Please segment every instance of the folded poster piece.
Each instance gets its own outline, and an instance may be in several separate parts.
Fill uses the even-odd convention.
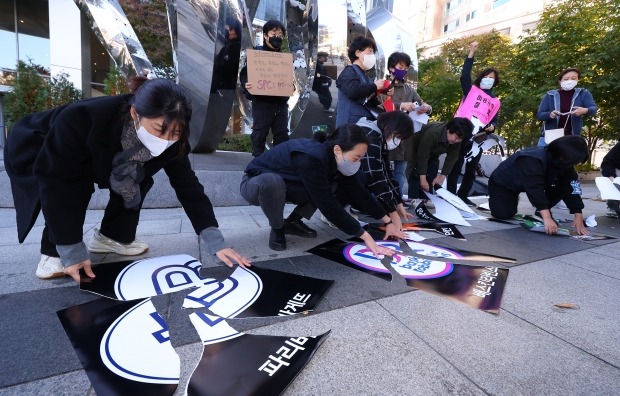
[[[610,236],[599,234],[594,233],[590,233],[590,235],[581,235],[575,230],[571,230],[564,228],[558,227],[557,233],[550,236],[558,236],[569,237],[575,239],[586,241],[593,240],[600,240],[617,239]],[[538,221],[526,220],[522,220],[521,225],[526,229],[533,232],[543,233],[546,234],[544,223]]]
[[[473,261],[498,262],[511,263],[516,263],[517,259],[493,255],[460,249],[452,248],[446,248],[435,245],[410,241],[406,241],[407,244],[415,254],[431,258],[454,259]]]
[[[498,313],[509,270],[490,266],[485,267],[455,264],[445,261],[441,261],[405,255],[396,242],[376,241],[381,244],[397,251],[390,262],[391,267],[404,278],[409,286],[492,313]],[[338,240],[333,240],[321,245],[322,249],[318,252],[308,251],[336,262],[371,274],[382,273],[388,271],[379,260],[370,254],[360,252],[367,248],[362,243],[348,243]],[[423,249],[426,255],[444,258],[463,259],[463,256],[452,250],[436,246],[428,246]],[[328,250],[331,255],[324,255]]]
[[[444,188],[437,188],[436,191],[437,196],[439,196],[459,210],[464,217],[474,217],[477,215],[461,198]]]
[[[187,395],[232,396],[259,395],[280,395],[306,365],[319,347],[329,335],[329,331],[316,337],[291,337],[256,335],[240,333],[233,329],[221,318],[215,317],[199,312],[190,314],[190,319],[197,331],[204,345],[202,357],[190,379],[187,391]]]
[[[456,208],[444,200],[434,194],[426,193],[426,195],[435,206],[435,212],[431,213],[422,201],[414,210],[415,214],[419,217],[426,220],[432,220],[444,222],[452,224],[467,226],[471,226],[461,215]]]
[[[176,292],[187,288],[198,287],[213,280],[204,278],[200,275],[201,263],[194,257],[184,254],[149,258],[133,261],[122,261],[102,264],[92,267],[96,277],[84,279],[80,282],[80,289],[109,298],[124,301],[147,298],[153,296]]]
[[[144,395],[165,396],[174,394],[179,381],[180,369],[180,360],[170,342],[167,325],[163,319],[156,311],[150,299],[140,301],[122,302],[101,298],[90,302],[72,307],[56,312],[95,391],[98,396],[113,395]]]
[[[601,199],[608,200],[620,200],[620,178],[616,177],[613,182],[607,177],[596,177],[595,182],[597,187],[601,193]]]
[[[430,222],[425,222],[423,223],[403,223],[402,226],[404,232],[417,231],[429,231],[438,233],[444,236],[452,237],[459,240],[466,241],[466,239],[458,229],[453,224]],[[370,224],[367,230],[375,239],[383,239],[385,232],[385,227],[381,224]],[[410,239],[414,241],[420,241],[413,238]]]
[[[224,318],[242,318],[257,317],[286,316],[314,310],[334,281],[320,279],[273,270],[261,268],[254,265],[248,269],[239,267],[224,281],[211,280],[185,297],[183,308],[207,308],[214,314]]]

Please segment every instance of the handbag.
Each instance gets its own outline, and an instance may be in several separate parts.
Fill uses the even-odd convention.
[[[547,145],[553,141],[565,135],[564,131],[569,119],[570,119],[571,114],[568,114],[566,120],[564,127],[554,129],[546,130],[545,124],[547,123],[543,122],[543,133],[544,141]],[[573,107],[574,103],[574,99],[573,97],[569,111],[571,111]],[[559,118],[558,121],[559,124]]]

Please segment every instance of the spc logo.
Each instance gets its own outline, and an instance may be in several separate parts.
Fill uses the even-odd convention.
[[[381,264],[380,259],[378,259],[373,255],[372,251],[363,244],[350,243],[344,248],[343,253],[346,259],[351,263],[360,267],[378,272],[387,273],[391,272]],[[398,252],[401,251],[400,247],[397,242],[383,241],[376,241],[377,245],[392,249]],[[393,256],[393,262],[399,262],[402,258],[397,254]]]
[[[437,261],[427,258],[421,258],[402,254],[402,251],[397,243],[386,241],[377,241],[377,244],[396,250],[398,253],[393,256],[391,263],[392,267],[402,276],[409,279],[431,279],[445,276],[449,274],[453,271],[453,264],[447,262]],[[364,244],[348,244],[343,251],[345,258],[351,263],[364,268],[383,273],[390,273]],[[459,256],[453,252],[439,247],[417,243],[415,243],[412,248],[414,251],[418,251],[427,255],[438,257],[449,257],[458,258]],[[409,246],[413,245],[410,241]]]

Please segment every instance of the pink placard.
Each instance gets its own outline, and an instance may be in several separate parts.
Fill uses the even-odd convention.
[[[476,86],[472,86],[466,98],[461,103],[456,113],[456,117],[462,117],[470,119],[473,116],[477,117],[484,125],[489,124],[499,109],[501,104],[499,99],[493,98]]]

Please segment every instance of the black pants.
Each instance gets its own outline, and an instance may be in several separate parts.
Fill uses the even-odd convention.
[[[330,91],[328,87],[321,87],[313,90],[317,93],[320,102],[324,109],[328,110],[331,106],[332,100],[332,96]]]
[[[251,138],[252,144],[252,155],[255,157],[261,154],[265,151],[265,143],[270,130],[273,135],[273,144],[274,146],[285,141],[289,140],[288,131],[288,103],[268,102],[254,99],[252,105],[252,112],[253,122]]]
[[[509,189],[497,182],[492,176],[488,181],[489,199],[489,206],[492,216],[498,219],[509,219],[513,217],[517,214],[519,197],[520,193]],[[561,200],[562,192],[560,187],[552,187],[546,186],[545,191],[548,202],[550,208],[556,205]]]
[[[416,168],[412,164],[413,162],[409,162],[406,170],[408,185],[408,198],[410,199],[425,198],[425,195],[421,193],[420,184],[420,178]],[[428,163],[426,178],[428,183],[430,187],[429,192],[434,192],[432,182],[437,177],[438,169],[438,164],[432,161]]]
[[[141,190],[142,200],[136,209],[128,209],[124,207],[123,200],[120,195],[110,191],[110,198],[104,212],[104,215],[101,224],[100,232],[107,237],[123,244],[131,244],[136,238],[136,232],[139,220],[140,212],[145,197],[152,186],[152,181],[146,182],[141,185]],[[53,257],[59,257],[55,244],[50,241],[48,228],[46,224],[42,233],[40,253],[46,255]]]
[[[458,161],[456,162],[447,178],[447,190],[457,195],[461,198],[467,198],[475,180],[477,165],[479,164],[482,154],[482,149],[471,161],[466,163],[464,157],[472,148],[464,149],[462,145]],[[463,176],[459,190],[457,193],[456,189],[460,172],[464,163],[465,163],[465,170]]]

